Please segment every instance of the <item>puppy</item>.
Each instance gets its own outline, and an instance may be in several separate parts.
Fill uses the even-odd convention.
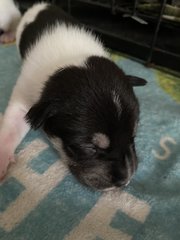
[[[21,14],[18,8],[15,4],[13,0],[0,0],[0,43],[6,43],[13,42],[15,39],[15,33],[16,29],[21,17]]]
[[[139,115],[139,106],[138,101],[133,91],[133,86],[145,85],[146,81],[136,77],[128,76],[112,62],[99,39],[58,8],[45,3],[35,5],[25,13],[17,30],[17,46],[23,61],[20,75],[15,86],[5,114],[0,134],[0,177],[6,173],[9,163],[14,161],[14,151],[31,127],[35,129],[42,128],[52,141],[58,150],[61,146],[65,154],[66,163],[73,175],[82,183],[93,188],[102,190],[127,185],[137,167],[137,160],[134,141]]]

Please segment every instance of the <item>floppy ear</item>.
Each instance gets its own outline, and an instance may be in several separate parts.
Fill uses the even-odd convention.
[[[146,80],[135,76],[127,75],[127,77],[132,86],[143,86],[147,84],[147,81]]]
[[[58,107],[57,109],[57,104],[48,102],[42,102],[40,101],[32,106],[28,113],[26,114],[25,118],[28,123],[30,123],[30,124],[32,128],[37,129],[44,125],[45,121],[49,118],[56,114]]]

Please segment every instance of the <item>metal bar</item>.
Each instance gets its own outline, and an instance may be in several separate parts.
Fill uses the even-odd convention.
[[[116,0],[111,0],[111,12],[114,16],[116,13],[116,4],[115,6]]]
[[[89,4],[97,6],[104,7],[110,9],[111,6],[110,3],[106,2],[95,1],[89,0],[77,0],[80,2]]]
[[[147,61],[147,65],[148,64],[151,62],[152,58],[152,56],[156,43],[159,31],[161,22],[162,20],[163,13],[165,8],[166,2],[168,0],[162,0],[162,2],[160,12],[157,23],[154,35],[152,39],[152,41],[149,54]]]
[[[143,60],[144,63],[146,63],[146,59],[147,55],[149,52],[149,45],[148,45],[144,43],[138,42],[133,39],[126,39],[120,38],[115,34],[111,33],[111,34],[107,31],[94,27],[92,28],[95,33],[102,38],[104,43],[106,47],[116,50],[129,55],[130,56]],[[179,65],[180,67],[180,55],[169,51],[156,48],[154,51],[154,65],[153,66],[159,65],[170,69],[177,72],[178,76],[180,76]]]
[[[133,15],[136,15],[136,11],[138,3],[138,0],[134,0],[133,13]]]

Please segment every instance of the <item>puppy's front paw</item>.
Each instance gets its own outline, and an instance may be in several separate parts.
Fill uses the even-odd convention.
[[[2,180],[5,176],[7,172],[8,166],[11,164],[9,163],[15,162],[14,154],[12,154],[2,149],[0,149],[0,180]]]

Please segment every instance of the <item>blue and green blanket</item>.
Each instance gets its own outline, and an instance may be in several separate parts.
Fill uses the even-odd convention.
[[[180,234],[180,108],[180,79],[161,71],[145,67],[139,63],[112,53],[112,59],[126,72],[146,79],[149,83],[144,87],[135,89],[141,105],[141,111],[140,122],[136,142],[139,159],[138,169],[130,185],[121,191],[100,193],[92,191],[81,185],[68,173],[59,156],[41,131],[30,131],[17,150],[17,162],[11,166],[7,177],[0,185],[0,240],[128,240],[180,240]],[[21,63],[15,45],[0,46],[0,120],[1,120],[10,95],[20,70]]]

